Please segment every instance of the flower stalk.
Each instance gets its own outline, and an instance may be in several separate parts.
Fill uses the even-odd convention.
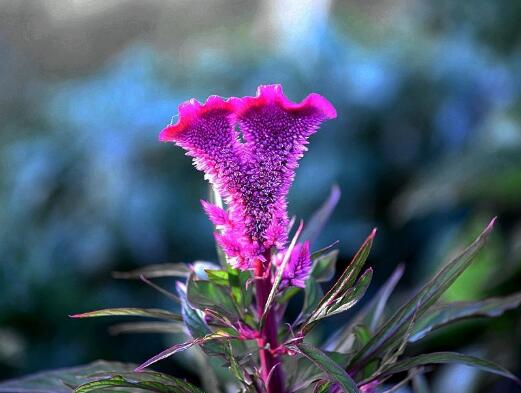
[[[284,393],[284,379],[280,356],[275,353],[279,345],[277,336],[278,326],[277,317],[272,307],[266,313],[264,324],[260,328],[259,332],[260,336],[257,341],[259,348],[259,354],[261,369],[261,376],[265,384],[268,393]],[[269,250],[264,255],[267,263],[263,263],[259,258],[255,263],[254,271],[256,291],[256,298],[258,318],[261,320],[272,285],[271,269],[269,268],[271,264],[271,256]]]

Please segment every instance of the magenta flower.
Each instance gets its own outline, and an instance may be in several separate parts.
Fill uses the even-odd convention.
[[[290,258],[283,273],[279,288],[281,290],[291,286],[305,288],[305,282],[308,278],[311,272],[312,264],[309,241],[302,243],[297,243],[292,251]],[[276,254],[273,260],[275,265],[279,267],[282,262],[285,252],[281,252]]]
[[[160,140],[174,142],[187,151],[187,155],[192,156],[197,169],[202,171],[225,200],[227,211],[204,201],[203,206],[210,219],[219,228],[215,238],[235,267],[245,270],[251,268],[253,259],[264,259],[263,254],[272,247],[283,249],[287,241],[288,222],[286,198],[299,160],[305,151],[308,137],[314,133],[323,121],[336,117],[336,111],[329,101],[317,94],[310,94],[300,103],[293,103],[285,97],[280,85],[259,86],[256,97],[230,98],[226,100],[217,96],[210,96],[204,104],[192,99],[180,105],[178,122],[165,128],[160,135]]]

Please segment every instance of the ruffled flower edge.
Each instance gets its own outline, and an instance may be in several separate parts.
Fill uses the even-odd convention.
[[[287,112],[299,112],[308,111],[317,115],[325,120],[336,118],[336,111],[333,105],[324,97],[316,93],[311,93],[299,103],[294,102],[285,97],[281,84],[275,84],[271,85],[262,85],[258,87],[256,96],[248,96],[240,98],[236,97],[231,97],[227,99],[215,95],[209,96],[205,103],[201,103],[195,99],[191,99],[179,105],[178,110],[179,114],[177,122],[166,127],[160,132],[159,140],[163,142],[175,142],[182,133],[199,119],[209,112],[218,111],[222,111],[229,114],[233,118],[238,119],[245,113],[254,108],[275,104]]]

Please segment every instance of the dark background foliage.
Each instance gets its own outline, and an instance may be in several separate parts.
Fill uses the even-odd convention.
[[[281,82],[288,96],[297,101],[313,90],[328,97],[338,109],[338,119],[325,124],[312,139],[309,152],[303,160],[289,198],[291,214],[306,218],[322,202],[332,184],[338,183],[344,193],[336,213],[314,248],[339,239],[343,265],[375,225],[379,231],[369,263],[375,267],[377,284],[382,282],[399,262],[406,262],[407,272],[399,290],[402,297],[433,273],[457,246],[469,241],[496,214],[500,218],[495,233],[474,267],[449,290],[445,299],[475,299],[520,290],[521,268],[521,4],[518,0],[361,1],[303,0],[224,1],[111,0],[107,1],[19,0],[0,3],[0,380],[43,369],[80,364],[99,358],[139,362],[164,348],[172,338],[143,335],[111,337],[106,331],[109,320],[71,320],[66,315],[107,306],[171,306],[155,292],[141,283],[112,280],[110,271],[130,269],[152,263],[215,259],[211,228],[198,203],[208,189],[181,150],[157,141],[158,132],[176,113],[178,103],[192,97],[202,100],[209,95],[254,95],[257,84]],[[411,350],[457,348],[468,353],[485,355],[521,374],[521,311],[514,311],[496,320],[460,324]],[[443,367],[432,376],[436,392],[507,392],[514,388],[509,382],[484,376],[464,367]],[[192,378],[189,361],[182,357],[162,363],[163,370]],[[347,319],[346,315],[322,328],[322,334]]]

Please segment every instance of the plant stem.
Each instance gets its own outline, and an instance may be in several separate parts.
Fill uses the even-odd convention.
[[[278,355],[274,355],[271,350],[278,348],[278,324],[277,317],[271,307],[266,316],[265,322],[260,331],[260,338],[257,340],[259,348],[259,354],[261,365],[261,373],[268,393],[284,393],[284,380],[281,360]],[[254,269],[256,288],[256,292],[257,312],[260,320],[264,311],[267,299],[271,290],[271,270],[270,251],[265,253],[266,263],[257,259]]]

